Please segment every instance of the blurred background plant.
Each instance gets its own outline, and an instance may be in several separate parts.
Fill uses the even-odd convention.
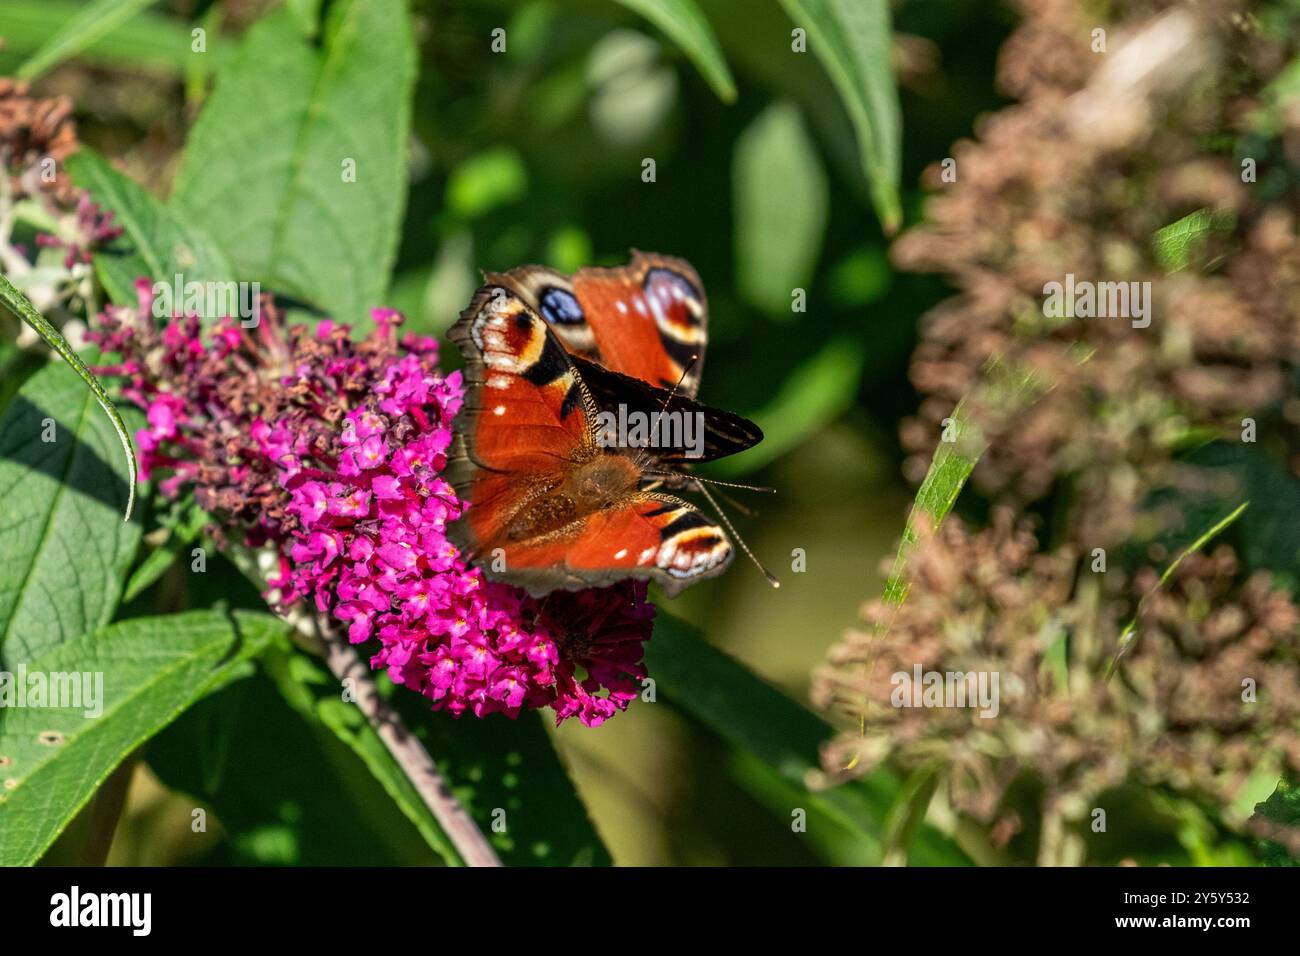
[[[981,500],[962,502],[967,513],[992,504],[992,527],[974,532],[956,520],[916,551],[906,603],[875,601],[864,608],[865,630],[847,633],[813,683],[818,703],[859,715],[863,730],[843,735],[823,753],[827,768],[864,770],[892,758],[939,785],[952,810],[985,824],[994,852],[1043,864],[1151,859],[1131,851],[1131,818],[1179,817],[1181,850],[1159,850],[1161,859],[1227,863],[1249,861],[1248,838],[1271,824],[1251,813],[1285,774],[1300,773],[1296,678],[1300,671],[1300,619],[1292,602],[1300,559],[1296,528],[1300,360],[1300,120],[1294,88],[1299,10],[1293,3],[1111,4],[1103,14],[1084,5],[1029,0],[997,60],[998,81],[1018,102],[986,117],[953,149],[955,180],[936,162],[924,176],[932,193],[922,222],[893,245],[893,260],[901,269],[942,272],[960,291],[924,315],[909,372],[922,403],[901,428],[907,477],[919,483],[958,403],[984,446],[971,476]],[[1001,674],[1004,711],[992,720],[957,711],[889,708],[892,673],[925,670]],[[1150,282],[1151,320],[1048,313],[1045,293],[1068,276]],[[1007,370],[1033,386],[1008,393]],[[1221,524],[1233,543],[1202,540]]]
[[[647,652],[661,701],[639,704],[595,732],[567,726],[550,733],[600,837],[569,811],[492,839],[508,861],[645,863],[1250,862],[1265,854],[1243,823],[1295,756],[1293,702],[1237,728],[1209,709],[1168,738],[1144,716],[1170,716],[1169,701],[1244,654],[1295,684],[1295,610],[1254,572],[1295,587],[1297,269],[1296,4],[1030,3],[906,0],[892,3],[412,0],[407,20],[383,2],[329,0],[6,0],[0,14],[0,73],[32,84],[0,88],[1,100],[45,118],[51,140],[89,146],[69,164],[72,182],[136,227],[94,259],[105,293],[121,301],[135,272],[260,278],[299,308],[355,318],[377,303],[402,309],[415,332],[443,334],[487,270],[538,261],[564,270],[624,260],[630,246],[684,256],[700,271],[710,299],[710,349],[700,397],[757,420],[767,440],[712,473],[778,488],[740,528],[784,582],[776,592],[742,564],[673,601]],[[277,646],[201,699],[109,780],[126,805],[110,862],[431,862],[439,856],[318,665]],[[862,649],[938,667],[955,656],[994,662],[1011,675],[1092,671],[1129,619],[1152,574],[1245,496],[1253,503],[1210,549],[1145,607],[1124,690],[1143,702],[1142,719],[1110,712],[1120,684],[1090,683],[1100,715],[1086,726],[1051,699],[1015,718],[1029,737],[1060,726],[1079,751],[1070,767],[1038,738],[1014,747],[958,720],[869,712],[883,746],[859,755],[862,778],[832,786],[859,745]],[[916,559],[912,589],[884,643],[849,636],[811,685],[846,734],[816,757],[833,726],[810,710],[810,675],[881,574],[946,418],[964,395],[989,445],[952,525]],[[575,803],[560,762],[538,754],[539,723],[450,723],[394,697],[476,816]],[[204,517],[153,501],[123,532],[111,566],[128,584],[95,623],[213,606],[264,607],[256,591],[217,554],[195,575],[186,557]],[[1153,325],[1043,319],[1041,285],[1066,273],[1154,281]],[[333,217],[313,214],[310,188],[285,187],[298,133],[310,183],[339,179],[339,159],[296,91],[315,75],[352,139],[357,187]],[[1168,68],[1132,77],[1118,57],[1175,6],[1188,24]],[[38,411],[12,397],[50,369],[6,332],[0,343],[7,435]],[[67,293],[88,270],[51,246],[39,264],[70,270],[41,308],[67,319],[97,305],[93,286]],[[1125,798],[1102,847],[1080,851],[1077,805],[1107,787]],[[1014,640],[1090,612],[1091,658]],[[1219,616],[1208,656],[1157,681],[1176,634],[1199,633],[1211,608]],[[79,859],[95,814],[85,810],[45,859]],[[1085,595],[1070,570],[1105,546],[1113,571]],[[991,357],[1037,385],[1011,399],[982,372]],[[1249,774],[1258,739],[1278,751],[1271,771]],[[1257,444],[1229,440],[1246,412],[1258,418]],[[1164,740],[1157,760],[1107,743]],[[1217,780],[1195,761],[1216,750],[1229,739]],[[409,128],[382,107],[409,98]],[[1239,160],[1256,159],[1258,180],[1242,184]],[[1096,27],[1109,30],[1107,54],[1089,48]],[[23,256],[37,266],[34,223]],[[99,500],[106,529],[119,502]],[[195,806],[215,822],[196,835]],[[400,178],[407,195],[374,187]]]

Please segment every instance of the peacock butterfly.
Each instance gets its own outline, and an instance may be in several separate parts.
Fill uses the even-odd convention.
[[[581,269],[570,278],[545,267],[525,266],[503,273],[490,273],[449,334],[466,360],[467,400],[455,423],[456,438],[447,472],[468,509],[449,529],[452,542],[491,578],[523,587],[536,597],[554,590],[601,586],[626,578],[656,579],[671,597],[692,582],[722,573],[735,553],[727,533],[690,503],[665,491],[701,484],[685,470],[692,461],[708,461],[750,448],[763,438],[758,426],[742,417],[695,402],[707,333],[707,305],[698,275],[683,259],[635,252],[627,266]],[[694,443],[629,441],[613,424],[626,421],[681,422],[680,439],[694,422]]]

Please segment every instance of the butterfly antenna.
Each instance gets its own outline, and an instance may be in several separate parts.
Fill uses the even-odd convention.
[[[703,483],[699,482],[698,478],[692,474],[691,478],[696,481],[696,487],[709,502],[717,515],[735,539],[741,548],[773,588],[780,588],[780,581],[763,566],[734,527],[725,513]]]
[[[754,517],[757,512],[740,501],[736,498],[726,493],[719,488],[716,492],[718,497],[732,508],[738,511],[747,517]]]
[[[751,491],[770,493],[775,493],[775,489],[728,482],[724,482],[713,479],[701,478],[697,475],[680,472],[670,472],[664,473],[646,472],[647,477],[654,479],[654,483],[645,490],[654,490],[663,484],[664,479],[671,477],[677,477],[695,481],[705,481],[711,484]],[[734,497],[725,493],[719,488],[716,494],[726,503],[747,517],[752,517],[756,514],[755,510],[749,507]]]
[[[697,482],[705,482],[709,484],[730,488],[772,494],[776,493],[776,489],[771,487],[757,486],[741,483],[724,481],[716,479],[702,477],[694,474],[684,475]]]
[[[671,389],[661,405],[659,412],[662,414],[680,387],[685,378],[698,361],[699,357],[699,353],[693,353],[689,361],[684,368],[677,382]]]
[[[696,482],[705,482],[709,484],[736,489],[765,493],[775,493],[776,489],[770,487],[749,485],[741,483],[730,482],[709,478],[705,478],[690,472],[668,470],[664,471],[655,471],[647,469],[643,472],[646,477],[660,480],[668,478],[681,478]]]

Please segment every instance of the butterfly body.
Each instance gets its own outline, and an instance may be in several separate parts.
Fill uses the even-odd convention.
[[[524,541],[549,535],[559,535],[575,530],[578,519],[615,506],[638,489],[642,478],[642,473],[635,463],[625,456],[584,452],[569,458],[565,471],[544,481],[536,497],[524,500],[506,526],[503,544]]]
[[[452,540],[491,577],[521,586],[535,594],[602,585],[626,578],[657,579],[671,596],[689,583],[722,572],[734,550],[724,531],[690,504],[661,490],[690,484],[681,469],[693,458],[709,460],[756,444],[762,434],[747,420],[693,401],[699,362],[673,355],[674,343],[688,342],[703,353],[706,311],[695,272],[680,260],[637,254],[627,268],[582,270],[571,279],[541,267],[523,267],[504,274],[491,273],[450,333],[466,360],[470,395],[456,423],[457,441],[449,472],[468,509],[451,528]],[[610,442],[598,426],[602,414],[617,406],[641,415],[698,415],[705,435],[697,455],[684,448],[626,447]]]

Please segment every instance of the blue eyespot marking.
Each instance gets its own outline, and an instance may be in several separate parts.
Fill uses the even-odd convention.
[[[644,290],[653,295],[657,294],[669,299],[681,299],[685,298],[699,300],[701,296],[692,283],[680,273],[664,267],[656,267],[649,270],[643,283]]]
[[[556,287],[550,287],[545,290],[540,299],[540,310],[547,321],[554,324],[569,325],[580,323],[584,321],[584,316],[581,308],[575,296],[566,290]]]

